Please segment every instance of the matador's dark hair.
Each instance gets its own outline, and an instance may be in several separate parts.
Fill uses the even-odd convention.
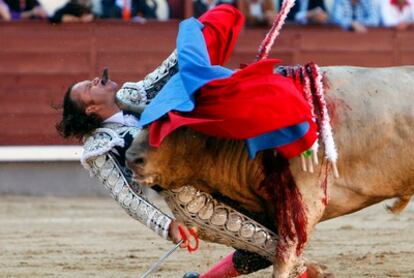
[[[65,138],[75,137],[81,141],[82,137],[90,133],[97,128],[101,126],[103,120],[98,116],[93,114],[88,116],[85,111],[84,105],[75,101],[71,99],[71,95],[72,89],[74,85],[71,85],[67,90],[64,96],[63,105],[62,120],[56,124],[56,128],[61,136]]]

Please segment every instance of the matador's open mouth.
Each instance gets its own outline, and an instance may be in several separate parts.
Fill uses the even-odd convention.
[[[104,87],[106,85],[109,79],[109,74],[108,69],[106,66],[103,70],[101,79],[101,83]]]

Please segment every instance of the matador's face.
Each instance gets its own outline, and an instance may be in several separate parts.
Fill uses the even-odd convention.
[[[86,80],[79,82],[74,85],[72,89],[71,96],[73,100],[78,102],[84,107],[87,114],[89,114],[89,108],[94,107],[100,107],[104,108],[113,107],[115,104],[115,96],[118,89],[117,83],[104,77],[101,78],[97,77],[92,80]],[[92,113],[96,112],[95,109]]]

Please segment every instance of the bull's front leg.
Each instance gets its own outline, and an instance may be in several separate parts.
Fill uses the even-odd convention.
[[[287,242],[281,239],[280,238],[279,244],[277,248],[275,258],[273,263],[274,267],[273,272],[273,278],[283,278],[294,277],[291,272],[294,267],[298,262],[300,258],[297,254],[297,249],[298,243],[291,241]],[[313,231],[315,226],[319,221],[323,213],[320,212],[316,214],[308,214],[308,223],[306,228],[308,239]]]
[[[290,168],[294,177],[297,186],[300,192],[301,197],[306,213],[306,231],[308,241],[315,227],[320,221],[325,210],[328,199],[326,195],[329,191],[329,186],[327,192],[324,191],[324,185],[327,186],[331,183],[331,177],[325,178],[328,173],[324,164],[324,163],[317,168],[317,173],[312,174],[303,172],[298,166],[300,164],[296,158],[291,161]],[[298,258],[297,253],[297,248],[298,242],[286,240],[284,242],[281,238],[274,261],[274,266],[273,277],[282,278],[287,278],[296,263]]]
[[[273,277],[276,278],[288,278],[290,273],[294,266],[298,258],[296,255],[296,244],[290,244],[289,246],[285,247],[284,248],[283,252],[277,252],[274,262]]]

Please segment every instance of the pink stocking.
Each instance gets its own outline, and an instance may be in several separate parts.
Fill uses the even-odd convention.
[[[220,261],[205,273],[201,274],[198,278],[225,278],[236,277],[240,275],[235,268],[233,264],[233,260],[232,260],[234,253],[231,253]]]

